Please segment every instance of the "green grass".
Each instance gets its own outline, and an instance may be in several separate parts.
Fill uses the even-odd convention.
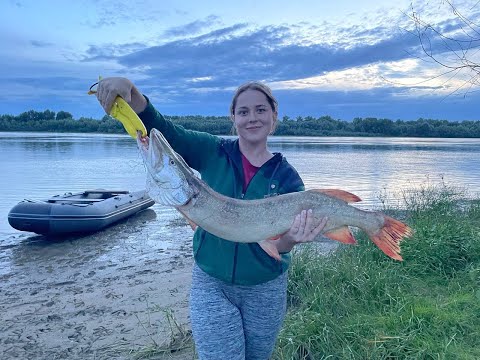
[[[457,359],[480,359],[480,205],[478,201],[467,202],[461,201],[465,194],[461,191],[443,185],[438,187],[430,186],[405,196],[408,216],[405,220],[415,231],[414,236],[402,243],[403,262],[397,262],[388,258],[362,234],[356,234],[360,246],[343,246],[332,255],[324,256],[304,247],[295,254],[290,272],[288,292],[289,298],[289,310],[277,344],[274,359]]]

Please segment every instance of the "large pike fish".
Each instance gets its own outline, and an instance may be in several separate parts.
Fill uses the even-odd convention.
[[[412,234],[411,229],[403,223],[379,212],[361,210],[348,204],[361,200],[355,195],[341,190],[329,189],[313,190],[284,194],[273,197],[255,200],[243,200],[227,197],[216,192],[197,176],[180,155],[176,153],[158,130],[152,128],[149,138],[136,137],[147,171],[147,192],[151,198],[162,205],[173,206],[192,223],[221,238],[236,242],[257,242],[261,244],[264,240],[277,238],[289,230],[296,215],[303,210],[312,209],[317,224],[323,216],[328,218],[325,228],[315,240],[321,240],[321,235],[343,243],[355,244],[356,240],[350,231],[349,226],[360,228],[367,233],[370,239],[388,256],[397,260],[402,260],[399,243],[402,239]],[[280,258],[275,247],[262,246],[272,257]]]

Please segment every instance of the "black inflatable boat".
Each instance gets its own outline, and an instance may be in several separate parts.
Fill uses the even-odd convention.
[[[67,193],[63,195],[57,195],[45,200],[35,200],[25,199],[13,207],[8,214],[8,220],[11,226],[17,230],[33,232],[46,235],[86,232],[94,232],[132,215],[153,205],[154,201],[142,190],[134,192],[105,190],[91,190],[78,193]]]

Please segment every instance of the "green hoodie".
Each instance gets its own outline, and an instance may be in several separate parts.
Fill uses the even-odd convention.
[[[280,194],[304,190],[304,184],[296,171],[280,153],[275,153],[273,157],[263,165],[253,177],[244,194],[242,190],[244,175],[238,140],[228,140],[203,132],[188,130],[165,119],[148,101],[147,107],[139,116],[149,132],[153,128],[161,131],[174,150],[181,155],[190,167],[198,171],[205,182],[214,190],[226,196],[242,199],[257,199]],[[253,285],[262,283],[272,280],[287,270],[290,262],[290,254],[282,254],[282,261],[277,261],[264,252],[262,248],[256,243],[240,243],[228,241],[217,237],[198,227],[195,232],[193,240],[193,248],[195,261],[202,270],[214,277],[233,284],[244,285]],[[240,230],[248,233],[248,228]],[[238,227],[243,227],[239,222]]]

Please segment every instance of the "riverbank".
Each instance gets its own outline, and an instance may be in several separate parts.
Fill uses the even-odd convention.
[[[312,251],[302,251],[294,257],[289,276],[289,296],[290,308],[279,337],[274,358],[279,360],[336,358],[343,359],[458,359],[469,360],[480,359],[479,337],[480,327],[480,200],[465,201],[465,193],[456,188],[445,186],[441,187],[426,187],[418,191],[404,194],[407,207],[404,219],[414,231],[413,237],[401,242],[403,262],[393,261],[380,252],[363,233],[357,236],[359,247],[343,247],[330,256],[322,258]],[[395,212],[393,216],[397,217],[403,214]]]
[[[192,231],[179,216],[161,215],[162,221],[157,221],[157,213],[149,209],[128,220],[93,235],[57,240],[39,236],[21,234],[0,244],[0,255],[3,263],[8,256],[10,266],[0,271],[0,324],[2,360],[27,359],[130,359],[145,357],[154,347],[157,354],[155,358],[184,360],[193,358],[193,349],[189,341],[188,296],[191,278],[192,256],[191,241]],[[181,351],[170,353],[169,348],[180,347]],[[162,355],[161,348],[168,350]]]

